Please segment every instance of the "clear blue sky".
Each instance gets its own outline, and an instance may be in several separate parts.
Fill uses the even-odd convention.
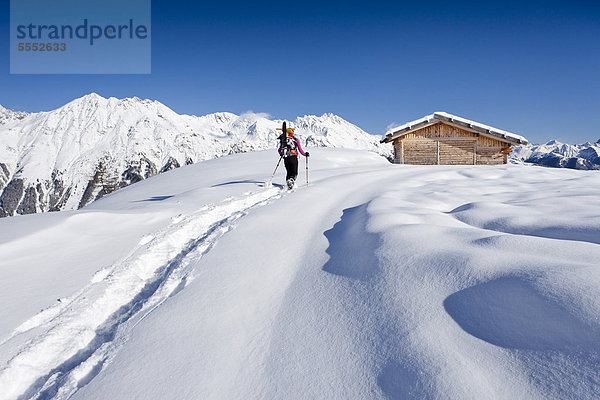
[[[152,1],[152,75],[9,75],[9,1],[4,1],[0,19],[1,39],[0,104],[8,108],[29,111],[50,110],[92,91],[104,96],[149,98],[159,100],[179,113],[200,115],[220,111],[239,113],[249,110],[268,113],[275,118],[291,119],[299,115],[333,112],[373,134],[382,134],[389,124],[406,122],[436,111],[445,111],[524,135],[534,143],[554,139],[574,143],[600,140],[600,129],[596,119],[600,112],[600,1],[477,2],[297,1],[198,2],[188,0]]]

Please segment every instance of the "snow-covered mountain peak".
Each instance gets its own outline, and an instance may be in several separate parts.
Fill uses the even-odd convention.
[[[101,96],[96,93],[92,92],[81,97],[73,100],[65,105],[66,106],[73,104],[75,105],[80,104],[87,104],[91,103],[96,104],[101,102],[105,103],[109,100]]]
[[[306,115],[302,117],[297,118],[296,122],[303,126],[310,125],[317,125],[332,128],[338,129],[340,128],[347,129],[347,133],[356,132],[357,127],[362,133],[366,133],[366,132],[354,125],[345,120],[339,116],[331,113],[325,113],[320,116],[314,115]],[[327,136],[327,131],[323,133]]]
[[[23,119],[29,115],[31,115],[29,113],[20,111],[16,111],[8,109],[0,105],[0,126],[13,121],[18,121]]]
[[[99,107],[104,107],[108,104],[109,100],[95,93],[91,93],[86,95],[79,98],[75,99],[61,107],[60,107],[55,111],[63,112],[67,112],[73,110],[81,111],[90,112]]]
[[[107,107],[111,109],[121,108],[122,109],[135,109],[139,110],[158,109],[168,109],[171,111],[168,107],[158,101],[147,99],[143,99],[136,97],[124,98],[120,99],[115,97],[104,98],[96,93],[90,93],[74,100],[59,108],[58,110],[64,109],[66,110],[77,109],[92,110],[98,107]]]
[[[120,99],[119,99],[112,97],[111,98],[111,99],[115,99],[127,104],[143,104],[147,105],[154,104],[159,104],[163,106],[165,106],[163,104],[155,100],[146,99],[142,99],[136,96],[133,97]]]
[[[218,113],[213,113],[198,117],[194,116],[190,116],[193,118],[196,118],[201,121],[222,124],[231,122],[237,119],[238,117],[237,115],[229,112],[216,112]]]
[[[342,121],[346,122],[342,118],[332,113],[325,113],[318,117],[322,120],[329,120],[336,123],[341,123]]]
[[[48,113],[48,125],[60,124],[61,128],[58,132],[61,136],[69,130],[74,134],[80,136],[84,135],[88,137],[94,136],[94,132],[102,136],[115,128],[119,133],[115,135],[130,134],[138,128],[140,124],[144,124],[144,130],[148,130],[149,126],[164,125],[170,126],[174,120],[182,119],[182,117],[160,102],[136,97],[120,99],[114,97],[106,98],[92,93],[75,100],[58,109]],[[51,126],[48,130],[54,130]]]
[[[346,122],[345,120],[344,120],[340,117],[334,114],[330,113],[325,113],[320,116],[314,115],[305,115],[303,118],[307,120],[311,120],[317,122],[317,121],[323,123],[328,122],[326,123],[342,124]]]
[[[392,152],[391,146],[384,148],[380,147],[378,136],[371,135],[340,117],[331,113],[326,113],[320,116],[310,115],[296,118],[293,124],[298,134],[305,137],[307,145],[341,147],[366,149],[384,154],[387,156]]]
[[[89,94],[82,96],[81,100],[82,99],[102,99],[107,100],[104,97],[94,92],[90,92]]]

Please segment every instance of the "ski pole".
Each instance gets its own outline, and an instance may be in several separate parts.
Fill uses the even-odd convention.
[[[306,165],[306,183],[308,187],[309,181],[309,175],[308,160],[309,156],[305,157]]]
[[[283,157],[283,155],[281,155],[276,167],[274,171],[271,179],[273,179],[273,177],[274,177],[279,165],[280,165],[280,163]]]

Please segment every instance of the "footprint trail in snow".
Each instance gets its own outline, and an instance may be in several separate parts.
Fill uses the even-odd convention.
[[[136,247],[127,257],[109,267],[97,272],[86,286],[69,298],[62,299],[54,306],[42,311],[18,327],[0,346],[25,333],[33,336],[19,347],[16,353],[0,373],[0,399],[29,398],[42,399],[50,398],[68,399],[75,391],[93,379],[126,341],[130,330],[151,311],[172,295],[185,287],[193,268],[194,261],[210,250],[218,238],[232,228],[234,222],[247,213],[251,208],[263,205],[281,196],[282,190],[272,187],[237,199],[228,199],[219,205],[206,206],[188,216],[180,215],[172,219],[171,225],[153,236],[144,236]]]

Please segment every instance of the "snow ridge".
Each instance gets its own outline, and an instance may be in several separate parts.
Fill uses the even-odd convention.
[[[179,290],[192,278],[190,264],[211,249],[217,239],[227,232],[237,220],[243,216],[252,208],[264,205],[281,196],[281,189],[270,187],[236,199],[227,200],[220,204],[204,207],[191,215],[174,218],[171,225],[151,238],[144,238],[128,257],[112,266],[96,273],[89,284],[68,299],[63,299],[56,305],[41,312],[17,328],[3,344],[24,333],[35,330],[35,336],[19,349],[17,353],[0,372],[0,399],[23,397],[66,399],[95,376],[125,342],[129,331],[146,315]]]
[[[235,153],[275,148],[277,143],[277,130],[282,121],[269,119],[263,114],[247,113],[240,115],[222,112],[199,117],[178,114],[159,102],[135,97],[122,99],[101,97],[94,92],[73,101],[54,111],[23,115],[0,110],[0,216],[50,211],[78,209],[111,192],[159,173],[197,162]],[[304,144],[311,146],[336,147],[370,150],[386,156],[390,155],[392,147],[379,144],[379,139],[331,113],[320,116],[297,117],[291,124]],[[4,114],[7,122],[2,124]]]

